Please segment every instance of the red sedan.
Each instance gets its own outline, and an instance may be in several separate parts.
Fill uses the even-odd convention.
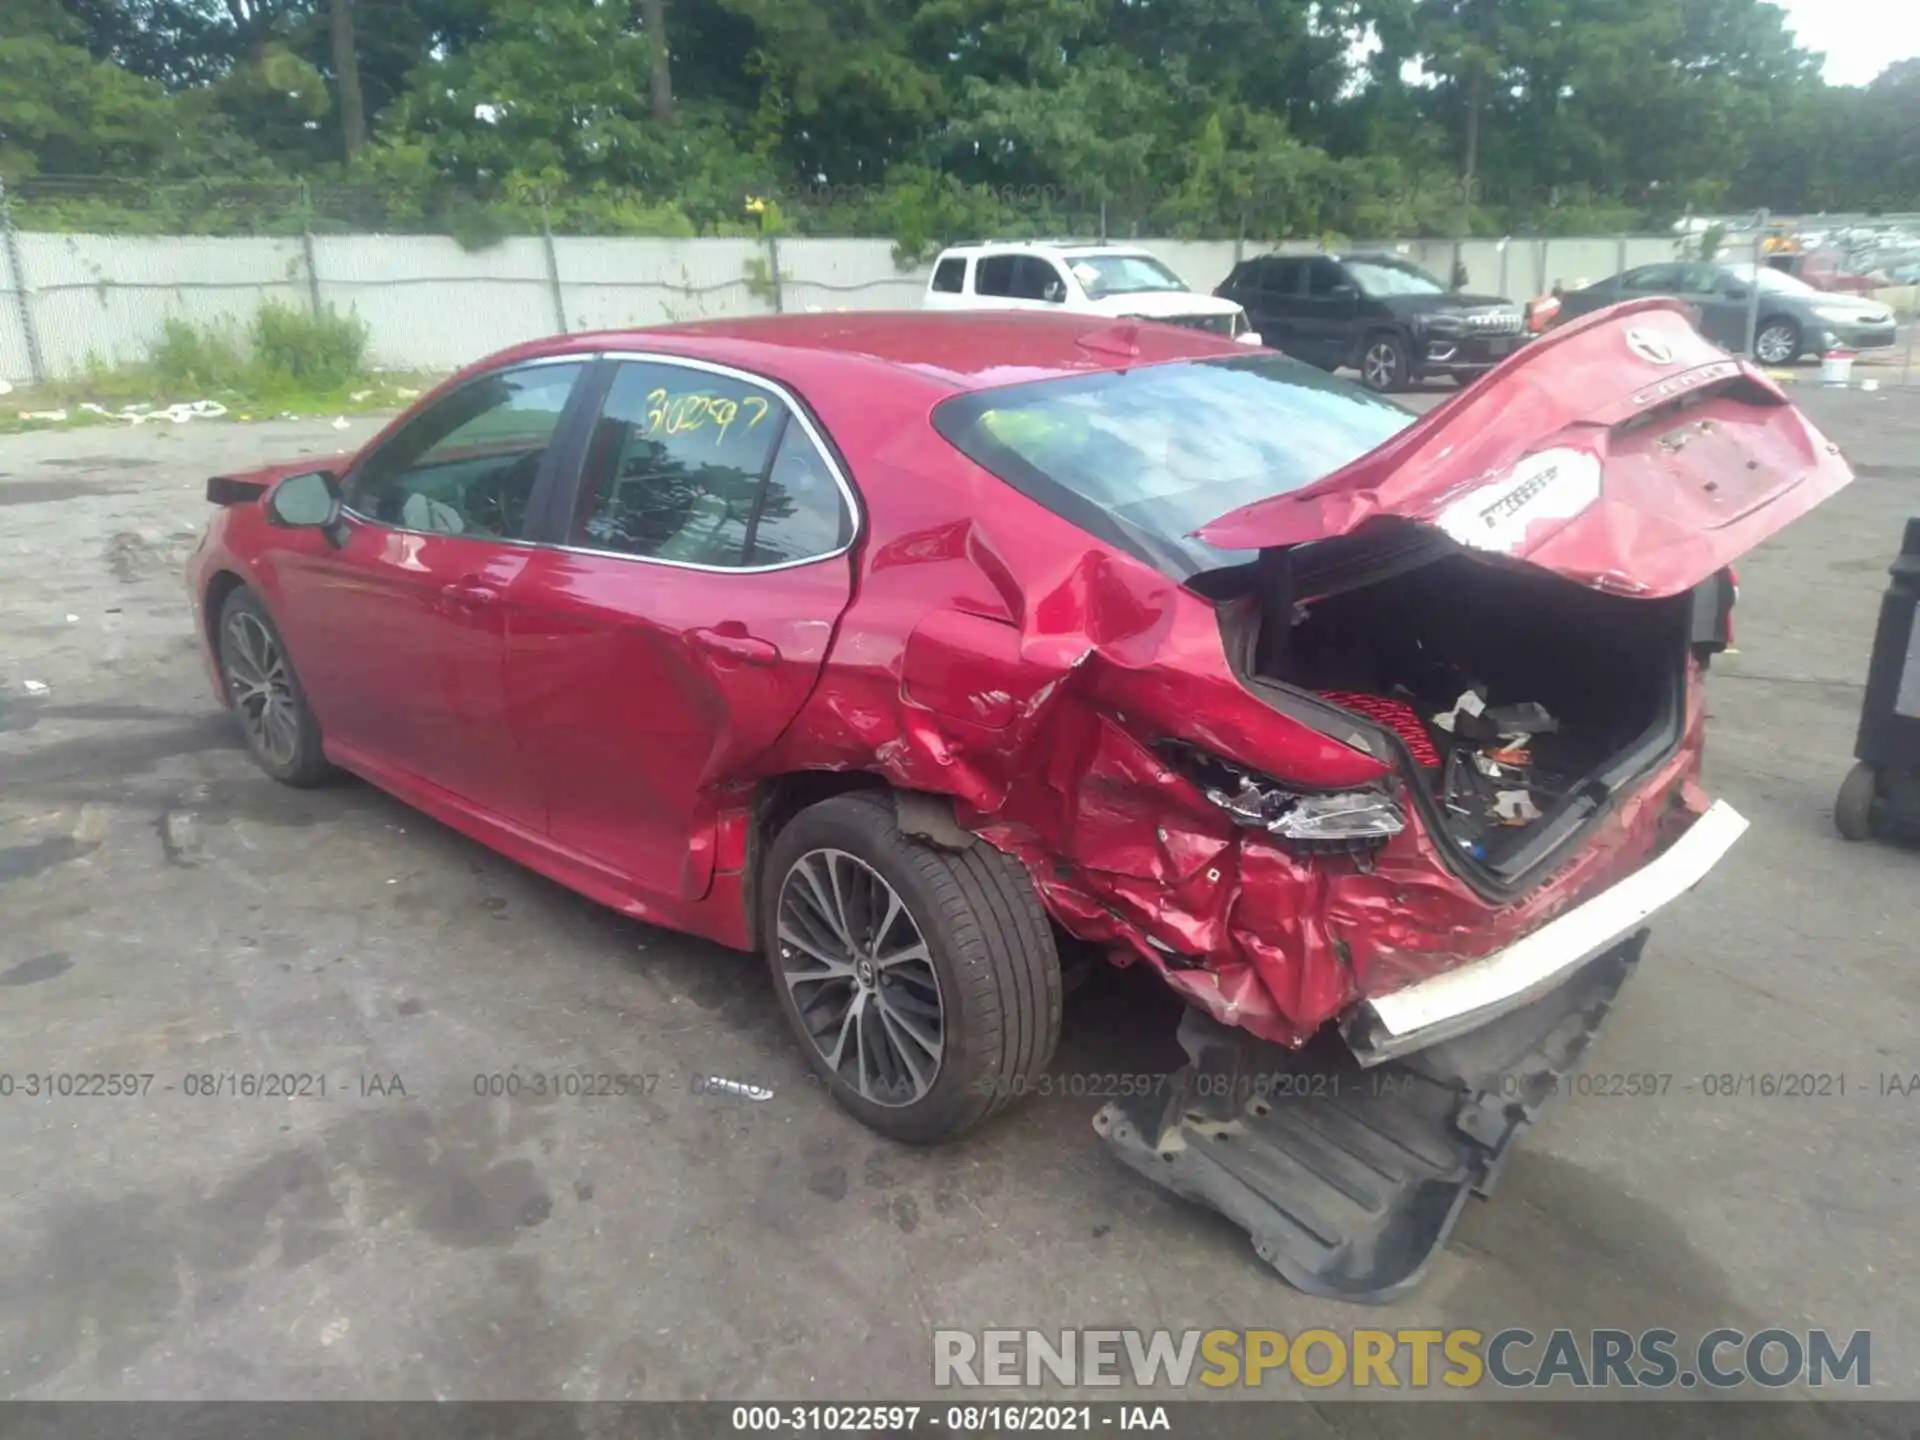
[[[767,955],[779,1000],[814,1068],[844,1106],[884,1134],[921,1142],[951,1138],[1045,1081],[1062,1017],[1061,933],[1157,970],[1188,1002],[1186,1078],[1119,1091],[1095,1123],[1132,1164],[1236,1217],[1296,1283],[1365,1298],[1411,1282],[1437,1234],[1426,1195],[1483,1181],[1548,1078],[1570,1067],[1643,943],[1648,914],[1701,879],[1745,825],[1701,793],[1702,669],[1723,640],[1727,565],[1851,478],[1837,452],[1763,375],[1704,342],[1673,302],[1647,300],[1561,327],[1423,417],[1306,366],[1196,331],[1088,317],[957,313],[786,316],[545,339],[489,358],[438,388],[357,454],[211,480],[217,512],[187,574],[212,677],[265,771],[298,786],[345,768],[523,863],[631,916]],[[1452,1098],[1400,1103],[1396,1123],[1442,1139],[1380,1155],[1379,1090],[1327,1101],[1310,1137],[1262,1074],[1306,1074],[1323,1032],[1358,1073],[1400,1070]],[[1478,1127],[1450,1118],[1462,1097],[1499,1097]]]

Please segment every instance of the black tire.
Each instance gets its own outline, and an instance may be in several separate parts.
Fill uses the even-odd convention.
[[[1755,330],[1754,357],[1765,365],[1791,365],[1799,359],[1804,349],[1804,340],[1800,325],[1789,317],[1776,316],[1763,319]]]
[[[1365,336],[1360,349],[1359,366],[1362,384],[1368,389],[1381,393],[1397,393],[1405,390],[1413,379],[1411,350],[1405,338],[1394,332],[1382,331]]]
[[[323,754],[321,732],[276,626],[257,597],[248,589],[236,588],[222,605],[216,634],[221,676],[251,757],[270,777],[293,787],[309,788],[326,782],[335,772]],[[265,667],[266,693],[250,680]]]
[[[1875,768],[1863,762],[1852,767],[1841,786],[1835,804],[1834,819],[1837,830],[1844,839],[1855,842],[1868,840],[1875,834],[1878,802],[1878,777]]]
[[[768,852],[761,880],[760,929],[778,1001],[812,1068],[840,1105],[869,1127],[896,1140],[925,1145],[955,1139],[1021,1096],[1036,1091],[1057,1044],[1063,1007],[1062,973],[1052,931],[1029,878],[1015,861],[981,840],[963,851],[943,850],[901,832],[890,794],[861,791],[828,799],[801,812],[780,832]],[[856,962],[863,948],[868,954],[866,973],[834,974],[815,948],[790,944],[821,910],[811,899],[823,867],[837,877],[835,895],[877,877],[899,900],[928,957],[925,969],[936,982],[939,1052],[925,1074],[928,1050],[901,1044],[898,1029],[882,1034],[903,1012],[887,1011],[879,987],[889,982],[872,957],[923,948],[885,944],[909,934],[897,922],[877,936],[871,912],[886,900],[840,906]],[[873,1035],[876,1053],[908,1051],[922,1062],[909,1077],[895,1064],[893,1081],[868,1076],[868,1053],[845,1054],[849,1035],[857,1046]],[[890,993],[922,1004],[929,991],[923,974]],[[836,930],[812,924],[806,938],[837,954]],[[854,1019],[847,1019],[864,989],[877,1010],[862,1001]],[[839,1065],[828,1063],[832,1042],[838,1042]],[[801,1012],[804,1000],[820,1035]],[[922,1009],[906,1012],[923,1026]],[[848,1076],[850,1059],[860,1084]]]

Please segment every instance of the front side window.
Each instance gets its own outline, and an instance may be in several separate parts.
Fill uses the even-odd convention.
[[[1035,256],[1016,257],[1016,264],[1013,295],[1018,298],[1056,303],[1063,303],[1067,294],[1066,283],[1057,267],[1049,261]]]
[[[1308,294],[1316,298],[1331,298],[1340,287],[1353,288],[1341,266],[1333,261],[1322,258],[1310,262],[1308,268]]]
[[[344,499],[347,508],[368,519],[402,529],[490,538],[516,538],[524,536],[528,505],[549,445],[585,363],[573,362],[505,369],[473,380],[426,409],[347,477]]]
[[[1204,569],[1219,559],[1190,532],[1249,502],[1309,485],[1382,443],[1411,421],[1411,413],[1356,386],[1277,354],[1182,362],[1048,380],[955,396],[935,409],[935,428],[968,457],[1032,497],[1097,533],[1122,533],[1158,562]]]
[[[632,361],[619,365],[589,446],[570,542],[578,546],[640,558],[717,568],[776,564],[826,553],[844,543],[844,506],[832,473],[779,396],[745,378],[659,362]],[[804,463],[809,451],[817,468]]]

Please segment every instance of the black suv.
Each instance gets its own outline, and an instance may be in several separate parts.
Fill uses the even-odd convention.
[[[1447,374],[1468,382],[1528,341],[1524,307],[1502,298],[1458,293],[1408,261],[1391,254],[1356,253],[1341,255],[1271,255],[1241,262],[1215,293],[1242,305],[1265,344],[1330,371],[1345,365],[1359,370],[1363,383],[1376,391],[1398,391],[1425,375]]]

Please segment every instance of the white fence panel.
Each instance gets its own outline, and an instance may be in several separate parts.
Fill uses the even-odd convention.
[[[567,330],[643,327],[713,317],[770,313],[775,308],[766,243],[752,238],[561,238],[519,237],[472,252],[441,236],[330,236],[311,239],[316,277],[307,272],[305,242],[297,238],[127,237],[17,232],[21,275],[12,275],[0,249],[0,377],[18,383],[31,378],[30,349],[12,287],[25,284],[32,329],[52,378],[82,374],[88,365],[147,360],[167,318],[241,330],[268,298],[304,310],[315,298],[359,315],[369,328],[369,362],[382,367],[451,370],[517,341]],[[926,266],[901,271],[885,239],[792,238],[780,241],[780,305],[789,312],[920,308],[928,273]],[[1524,300],[1560,284],[1573,288],[1630,267],[1674,258],[1674,236],[1469,240],[1458,247],[1470,290]],[[1137,242],[1155,251],[1197,292],[1211,292],[1234,264],[1234,243],[1146,238]],[[1391,251],[1450,280],[1456,247],[1447,239],[1356,242],[1352,248]],[[1245,256],[1316,251],[1313,241],[1247,241],[1238,249]]]
[[[7,246],[0,242],[0,379],[16,382],[32,379],[31,351],[26,332],[21,322],[23,297],[20,282],[13,272]]]
[[[880,239],[807,238],[782,240],[779,245],[784,306],[787,311],[880,310],[920,309],[930,272],[925,265],[901,272],[894,260],[892,242]]]
[[[138,237],[20,232],[15,236],[29,293],[32,323],[50,378],[82,375],[90,362],[107,366],[147,359],[170,317],[204,328],[227,328],[240,335],[266,299],[304,309],[310,302],[300,239],[188,237]]]
[[[452,370],[519,341],[553,334],[560,328],[542,239],[516,237],[478,251],[467,251],[450,238],[426,236],[315,236],[315,264],[323,302],[358,314],[369,330],[368,363],[384,367]]]
[[[771,300],[755,294],[749,278],[753,261],[765,265],[766,251],[760,242],[745,238],[680,239],[573,237],[553,241],[570,331],[645,327],[711,317],[771,313]]]

